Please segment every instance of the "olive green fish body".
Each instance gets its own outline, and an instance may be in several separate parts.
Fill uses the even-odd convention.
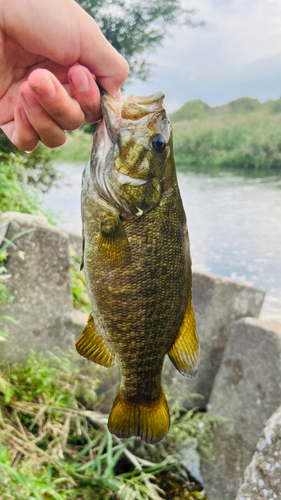
[[[170,357],[178,369],[186,375],[193,376],[198,364],[199,348],[191,300],[191,263],[185,215],[177,183],[173,157],[170,124],[160,105],[155,112],[145,113],[141,119],[135,115],[124,124],[131,130],[126,140],[126,127],[118,134],[118,123],[114,130],[109,130],[110,143],[106,145],[101,126],[94,143],[91,163],[85,169],[82,187],[82,208],[84,239],[84,270],[93,314],[76,347],[81,354],[105,366],[110,366],[116,358],[121,370],[121,387],[115,401],[109,421],[109,430],[122,437],[139,434],[146,442],[154,443],[163,438],[169,427],[169,415],[166,400],[161,387],[161,375],[165,355],[169,353]],[[158,150],[164,137],[167,141],[165,157],[162,151],[151,152],[151,141],[156,136]],[[104,164],[100,152],[101,146],[108,151]],[[128,158],[133,160],[131,171],[128,166]],[[125,100],[124,106],[130,107],[131,101]],[[148,123],[144,123],[148,114],[152,115]],[[151,128],[148,135],[144,124]],[[134,151],[130,150],[130,138]]]

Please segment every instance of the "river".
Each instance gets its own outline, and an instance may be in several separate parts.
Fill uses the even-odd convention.
[[[178,173],[179,185],[187,217],[193,263],[193,268],[231,278],[241,282],[246,282],[267,292],[261,318],[281,321],[281,176],[270,176],[262,177],[238,175],[232,172],[201,173],[186,171]],[[83,166],[75,164],[57,165],[63,176],[64,181],[60,187],[51,189],[45,196],[45,205],[60,215],[61,221],[58,225],[63,229],[81,234],[80,201],[80,189]]]

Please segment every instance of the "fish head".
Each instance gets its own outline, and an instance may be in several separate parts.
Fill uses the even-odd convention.
[[[159,204],[163,193],[175,179],[175,170],[172,147],[172,129],[170,121],[163,107],[164,92],[158,92],[148,97],[122,96],[119,101],[105,92],[102,97],[102,105],[103,119],[99,126],[95,135],[91,163],[91,174],[99,194],[110,203],[114,205],[122,214],[129,214],[138,217],[154,209]]]

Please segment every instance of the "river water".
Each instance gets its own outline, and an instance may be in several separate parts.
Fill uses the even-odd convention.
[[[194,269],[205,271],[234,279],[240,282],[246,282],[267,292],[265,303],[261,315],[265,319],[281,321],[281,176],[252,177],[226,172],[209,173],[184,171],[178,173],[178,180],[187,217],[193,264]],[[62,221],[59,226],[66,230],[81,234],[80,197],[81,174],[84,166],[75,164],[57,165],[63,176],[63,184],[58,188],[52,188],[45,198],[46,206],[59,214]]]

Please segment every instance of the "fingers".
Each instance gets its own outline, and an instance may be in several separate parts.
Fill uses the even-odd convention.
[[[94,123],[101,118],[100,93],[94,77],[87,68],[77,64],[68,70],[68,83],[63,84],[48,70],[38,68],[31,73],[28,78],[19,88],[20,103],[15,105],[14,114],[14,119],[3,125],[2,129],[19,149],[30,151],[36,148],[39,140],[49,147],[54,148],[64,144],[66,140],[65,130],[74,130],[80,127],[84,122]]]
[[[39,136],[42,143],[51,148],[57,147],[63,144],[66,140],[66,135],[63,129],[52,118],[45,110],[31,90],[27,82],[24,82],[20,88],[20,100],[30,123],[35,131]]]
[[[95,78],[88,69],[78,64],[69,69],[68,76],[71,92],[73,96],[79,104],[85,116],[85,121],[89,123],[94,123],[101,118],[100,95],[98,87],[95,82]]]
[[[30,74],[28,81],[23,83],[19,88],[20,99],[29,121],[38,135],[43,143],[50,148],[54,148],[64,144],[66,137],[64,130],[73,130],[81,126],[85,119],[84,114],[78,103],[69,96],[65,89],[51,72],[43,69],[38,69]]]
[[[107,40],[94,20],[77,2],[65,0],[48,0],[48,2],[38,2],[38,0],[10,0],[6,2],[0,0],[0,27],[28,53],[42,56],[47,59],[55,62],[64,67],[69,67],[78,61],[96,75],[98,83],[114,96],[128,75],[128,65],[124,58],[119,54]],[[18,58],[22,57],[21,50]]]
[[[14,120],[10,121],[1,127],[4,132],[15,146],[24,151],[29,152],[33,151],[37,146],[39,142],[39,137],[30,123],[23,107],[20,102],[15,106],[14,115]]]

